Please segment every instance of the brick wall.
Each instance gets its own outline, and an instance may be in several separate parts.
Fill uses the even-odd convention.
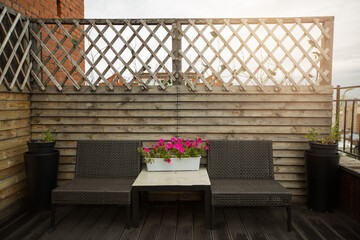
[[[11,1],[13,0],[0,0],[0,2],[9,7],[29,17],[34,18],[84,18],[84,0],[18,0]]]

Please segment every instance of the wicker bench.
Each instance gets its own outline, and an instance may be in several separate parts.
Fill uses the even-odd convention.
[[[51,227],[55,226],[55,206],[58,204],[93,204],[116,205],[125,205],[127,208],[127,227],[130,227],[130,216],[131,192],[132,184],[140,172],[140,156],[137,150],[141,145],[141,141],[95,140],[78,141],[77,146],[77,153],[75,169],[75,175],[74,179],[67,183],[56,188],[52,192],[52,202]]]
[[[286,189],[274,180],[272,142],[256,140],[250,141],[240,140],[236,141],[230,140],[222,140],[220,141],[210,141],[209,145],[210,147],[208,154],[208,171],[211,183],[212,226],[214,227],[215,221],[215,206],[263,206],[286,207],[288,218],[288,231],[291,231],[291,201],[292,195],[290,191]]]

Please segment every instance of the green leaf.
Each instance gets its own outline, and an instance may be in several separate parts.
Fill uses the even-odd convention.
[[[76,39],[72,38],[71,41],[74,45],[77,45],[78,44]]]
[[[217,37],[217,33],[214,31],[210,32],[210,33],[215,39]]]
[[[135,52],[131,47],[130,50],[133,57],[135,53]]]

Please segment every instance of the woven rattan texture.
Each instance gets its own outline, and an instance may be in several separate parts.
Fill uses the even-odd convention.
[[[237,205],[244,206],[291,206],[291,192],[283,187],[279,183],[272,179],[211,179],[211,189],[212,195],[211,199],[212,205],[223,206],[233,206]]]
[[[216,140],[209,142],[208,161],[208,173],[211,178],[263,178],[261,179],[268,178],[273,179],[273,164],[272,141],[258,140]]]
[[[67,203],[72,204],[112,204],[127,205],[131,203],[130,198],[130,193],[132,185],[134,179],[83,179],[79,178],[71,181],[59,187],[52,191],[52,204],[65,204]]]
[[[75,170],[75,178],[136,178],[140,171],[140,155],[137,150],[141,145],[141,141],[98,140],[81,140],[83,141],[78,141],[76,165]]]

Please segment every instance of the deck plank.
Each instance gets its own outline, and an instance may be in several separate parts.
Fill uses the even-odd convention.
[[[164,208],[161,206],[154,206],[150,208],[148,216],[145,223],[144,224],[141,233],[139,237],[139,240],[148,240],[157,239],[158,234],[160,227],[161,220]]]
[[[227,230],[226,220],[225,219],[223,211],[223,208],[216,207],[215,210],[215,220],[214,229],[212,230],[212,234],[213,240],[220,240],[231,239],[231,238]]]
[[[246,228],[248,234],[251,240],[252,239],[263,240],[267,240],[268,237],[262,228],[252,210],[248,208],[238,208],[238,211],[243,222]]]
[[[142,211],[140,211],[140,217],[139,226],[138,228],[134,228],[132,227],[129,229],[125,229],[124,233],[121,237],[120,239],[123,240],[131,240],[138,239],[141,233],[142,228],[146,221],[149,213],[149,208],[147,207],[143,207]]]
[[[300,232],[297,226],[293,224],[293,230],[290,232],[287,231],[287,219],[284,208],[269,208],[268,211],[269,215],[278,226],[278,227],[282,234],[286,236],[286,239],[293,240],[300,240],[309,239],[304,235],[303,235],[301,231]]]
[[[90,206],[90,211],[85,216],[81,222],[75,226],[75,227],[65,239],[72,239],[77,240],[82,239],[82,238],[87,232],[91,230],[91,229],[102,215],[107,207],[108,206]]]
[[[273,220],[269,215],[265,208],[254,208],[253,210],[253,214],[255,215],[258,222],[261,225],[269,239],[278,240],[282,240],[286,239],[285,237],[280,230],[279,227]]]
[[[163,215],[159,232],[158,240],[164,239],[169,240],[175,239],[176,230],[177,226],[178,206],[174,205],[170,205],[172,206],[166,206]]]
[[[97,221],[91,228],[83,237],[83,239],[92,240],[96,240],[101,239],[101,238],[113,220],[116,216],[119,207],[117,206],[109,206]]]
[[[182,205],[184,206],[180,206],[179,211],[178,223],[176,237],[177,240],[188,240],[193,238],[193,207],[190,205]]]
[[[49,231],[48,231],[40,238],[41,240],[54,239],[65,239],[68,234],[82,221],[84,217],[88,212],[90,208],[89,206],[85,206],[82,205],[78,206],[70,213],[63,218],[59,219],[60,218],[56,218],[57,223],[54,228]]]
[[[237,208],[233,207],[231,208],[224,208],[224,213],[228,229],[231,236],[233,240],[242,239],[249,239],[249,237],[243,224],[239,214],[237,210]]]
[[[116,240],[120,239],[125,229],[126,225],[126,209],[123,207],[116,212],[117,214],[111,223],[111,224],[106,230],[101,239],[104,240]]]
[[[211,229],[206,229],[205,226],[205,213],[204,206],[202,205],[195,205],[193,210],[194,212],[194,222],[193,235],[193,239],[210,240],[211,240]]]

